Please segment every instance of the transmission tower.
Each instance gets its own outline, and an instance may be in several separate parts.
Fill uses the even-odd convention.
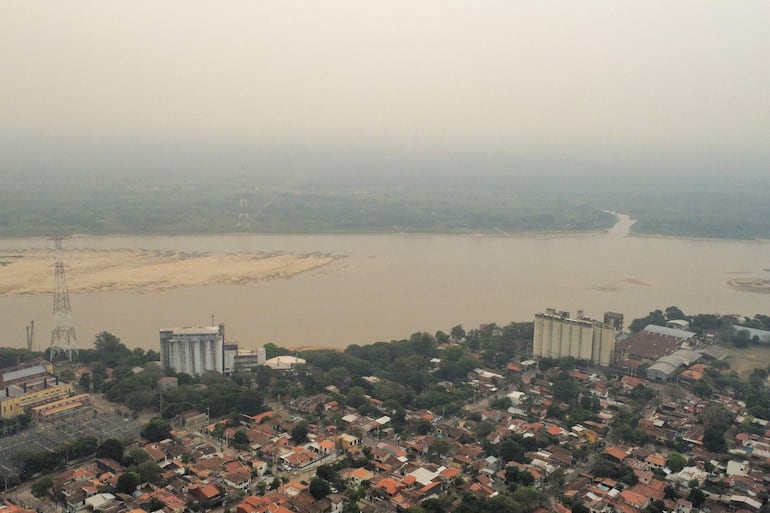
[[[244,172],[241,175],[241,184],[239,204],[238,219],[237,228],[250,228],[250,216],[248,210],[248,206],[247,191]]]
[[[71,362],[73,353],[77,354],[77,344],[70,303],[68,288],[66,283],[63,259],[62,237],[51,237],[55,244],[55,288],[53,304],[53,327],[51,337],[51,362],[61,352],[65,353]]]

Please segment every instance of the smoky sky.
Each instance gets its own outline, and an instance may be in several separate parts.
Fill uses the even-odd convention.
[[[323,148],[349,147],[436,151],[464,149],[469,151],[655,155],[710,152],[765,154],[770,136],[770,3],[766,0],[733,2],[701,0],[659,1],[466,1],[444,0],[365,2],[359,0],[299,1],[34,1],[11,0],[0,3],[0,138],[9,141],[89,141],[95,144],[162,143]]]

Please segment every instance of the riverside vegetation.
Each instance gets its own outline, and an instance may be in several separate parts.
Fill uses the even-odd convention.
[[[604,208],[624,212],[639,221],[633,226],[634,233],[721,238],[770,238],[770,205],[767,201],[769,182],[750,177],[704,177],[684,183],[681,176],[661,176],[643,180],[625,175],[608,180],[602,174],[568,177],[552,174],[509,177],[462,173],[448,177],[392,175],[380,176],[293,177],[287,182],[264,176],[247,176],[253,184],[242,193],[240,175],[224,173],[215,177],[178,171],[156,176],[139,172],[128,177],[98,175],[82,171],[66,178],[54,173],[30,174],[9,172],[0,183],[0,237],[38,236],[79,233],[94,234],[208,234],[242,231],[257,233],[467,233],[578,232],[607,230],[615,220]],[[251,224],[237,228],[238,203],[244,197],[248,201]]]

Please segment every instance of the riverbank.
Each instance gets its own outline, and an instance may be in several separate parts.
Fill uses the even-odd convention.
[[[343,256],[319,253],[297,254],[278,252],[240,253],[187,252],[168,250],[121,249],[109,250],[74,249],[65,251],[65,262],[68,267],[67,281],[70,292],[79,293],[131,290],[146,292],[156,292],[175,288],[216,285],[241,285],[279,278],[290,278],[298,274],[328,265]],[[10,296],[51,294],[54,286],[52,264],[54,260],[54,251],[42,249],[0,251],[0,296]]]
[[[675,304],[687,312],[726,312],[750,315],[768,311],[768,295],[735,290],[726,281],[737,278],[767,277],[770,242],[687,240],[602,235],[498,237],[392,235],[302,236],[261,236],[235,235],[210,237],[77,237],[66,240],[64,257],[71,292],[72,310],[80,347],[90,347],[94,334],[106,330],[118,336],[131,348],[157,349],[159,328],[207,325],[212,317],[227,325],[227,338],[249,348],[272,342],[284,347],[321,346],[340,348],[402,337],[404,333],[446,331],[458,323],[469,329],[484,323],[531,319],[533,313],[551,306],[600,318],[605,311],[617,311],[634,320],[655,309]],[[184,272],[188,275],[213,272],[221,265],[212,259],[206,268],[204,255],[347,255],[341,259],[285,279],[266,279],[245,285],[222,284],[186,286],[148,292],[143,289],[72,293],[84,271],[73,258],[77,250],[116,255],[126,248],[157,254],[174,251],[182,255],[198,255],[195,266]],[[0,296],[0,322],[9,334],[4,345],[26,346],[26,325],[35,320],[35,347],[47,345],[52,322],[50,294],[24,295]],[[15,255],[22,249],[43,251],[50,242],[44,239],[0,240],[0,255]],[[38,270],[47,290],[53,288],[53,255],[49,250]],[[16,263],[0,267],[2,274],[12,270]],[[116,280],[115,269],[103,281]],[[174,265],[167,266],[170,273],[180,274]]]

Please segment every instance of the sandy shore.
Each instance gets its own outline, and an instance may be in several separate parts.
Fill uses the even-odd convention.
[[[220,284],[231,285],[243,284],[278,278],[289,278],[297,274],[322,267],[342,257],[338,255],[320,254],[249,253],[245,254],[185,253],[173,251],[123,250],[67,250],[64,255],[67,281],[70,292],[75,293],[120,290],[134,290],[142,292],[150,292],[174,288]],[[53,250],[0,251],[0,296],[51,294],[54,286]]]

